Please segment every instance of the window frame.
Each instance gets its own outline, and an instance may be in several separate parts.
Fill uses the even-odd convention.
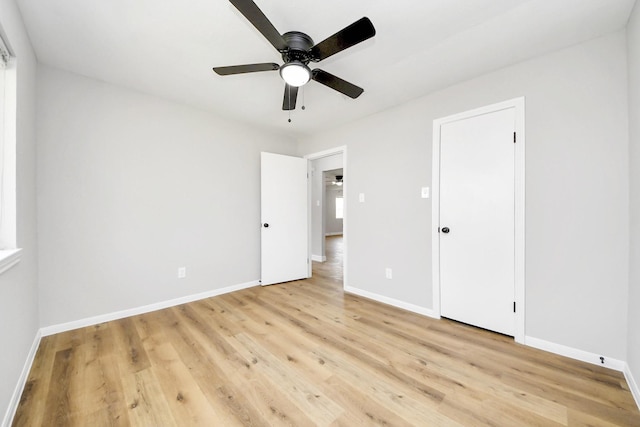
[[[0,121],[0,275],[8,270],[20,261],[22,249],[17,247],[16,186],[16,151],[17,119],[17,61],[3,31],[0,27],[0,71],[3,75],[0,91],[0,101],[2,105]]]

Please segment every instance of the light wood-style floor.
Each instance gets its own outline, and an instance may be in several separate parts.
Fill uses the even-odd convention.
[[[13,424],[17,426],[190,426],[281,425],[304,426],[320,425],[479,426],[640,426],[640,415],[622,374],[515,344],[512,339],[447,320],[435,320],[344,293],[339,280],[340,260],[333,257],[327,263],[314,265],[314,279],[255,288],[43,338]],[[329,247],[339,251],[341,238],[330,239]]]

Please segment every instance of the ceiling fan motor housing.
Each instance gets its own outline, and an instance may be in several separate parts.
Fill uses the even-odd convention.
[[[306,65],[313,59],[309,56],[309,51],[314,45],[313,40],[305,33],[293,31],[283,34],[282,36],[287,45],[287,49],[282,51],[281,50],[283,61],[287,63],[294,61],[299,61]]]

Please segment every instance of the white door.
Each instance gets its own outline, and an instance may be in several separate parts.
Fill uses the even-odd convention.
[[[515,107],[501,110],[443,124],[440,130],[440,272],[441,312],[442,316],[512,336],[515,332],[514,299],[515,276],[514,157]]]
[[[267,285],[300,279],[308,277],[308,236],[307,159],[262,152],[261,158],[261,285]]]

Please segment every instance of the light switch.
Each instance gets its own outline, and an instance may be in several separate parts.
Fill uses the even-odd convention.
[[[429,187],[422,187],[421,192],[421,197],[424,198],[428,198],[430,197],[429,192]]]
[[[318,199],[316,203],[318,207],[319,205],[320,207],[320,202]]]
[[[364,203],[365,201],[365,197],[364,193],[359,193],[359,201],[360,203]]]

